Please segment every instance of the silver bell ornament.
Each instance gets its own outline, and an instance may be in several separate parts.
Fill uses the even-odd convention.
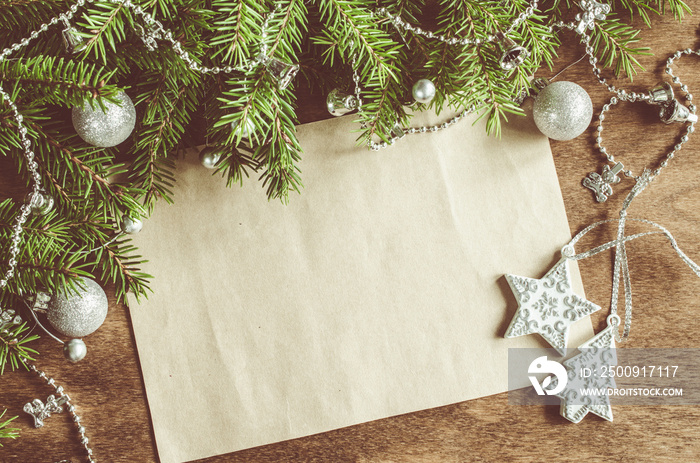
[[[125,214],[122,218],[120,224],[120,228],[123,233],[130,234],[137,234],[142,230],[143,226],[143,222],[139,218],[135,218]]]
[[[299,65],[285,62],[276,58],[264,57],[261,60],[267,71],[277,83],[278,90],[284,90],[291,82],[299,71]]]
[[[113,147],[123,142],[130,136],[134,129],[136,120],[136,112],[132,101],[125,92],[121,91],[115,96],[119,104],[103,100],[106,110],[105,112],[97,103],[92,106],[86,101],[82,107],[74,107],[72,111],[72,119],[74,127],[79,136],[86,142],[97,147]]]
[[[64,20],[65,29],[62,30],[62,35],[64,46],[67,52],[71,54],[76,54],[84,51],[87,47],[83,38],[78,31],[78,30],[71,26],[67,19]]]
[[[541,132],[548,137],[555,140],[565,141],[575,138],[585,131],[591,121],[593,113],[593,107],[590,97],[582,87],[572,82],[561,81],[551,83],[543,88],[536,96],[533,108],[533,116],[536,125]]]
[[[656,87],[652,88],[649,92],[649,98],[648,103],[650,104],[665,105],[671,103],[674,99],[674,92],[672,87],[669,83],[665,82],[660,82]]]
[[[502,52],[499,61],[500,66],[503,70],[510,71],[520,66],[530,55],[529,51],[525,48],[519,45],[503,33],[496,33],[496,39]]]
[[[25,200],[30,208],[30,212],[32,216],[42,216],[48,214],[53,208],[54,204],[54,200],[51,196],[46,193],[42,191],[35,191],[28,194]]]
[[[392,139],[402,139],[406,135],[406,131],[398,122],[396,123],[395,123],[390,132]]]
[[[413,85],[412,90],[412,94],[414,99],[418,102],[424,104],[429,104],[436,95],[436,88],[433,82],[428,79],[420,79]]]
[[[52,295],[47,305],[46,313],[49,323],[59,332],[67,336],[78,338],[89,335],[98,329],[105,320],[108,309],[108,301],[105,293],[98,283],[91,279],[82,277],[80,282],[76,287],[77,292],[70,291],[66,294],[60,294]]]
[[[217,167],[216,165],[219,161],[221,157],[221,154],[217,152],[214,148],[210,147],[205,147],[200,151],[199,156],[200,161],[203,166],[209,169],[214,169]]]
[[[347,114],[357,109],[358,105],[358,100],[354,95],[344,92],[337,88],[335,88],[328,94],[326,102],[327,104],[327,108],[330,114],[337,117]]]
[[[674,122],[678,122],[682,123],[686,122],[695,123],[698,121],[698,116],[690,112],[689,108],[685,106],[675,99],[673,99],[670,103],[662,106],[659,113],[662,121],[666,124],[670,124]]]
[[[72,339],[65,343],[63,349],[64,353],[64,357],[72,363],[76,363],[84,359],[87,353],[87,349],[85,343],[80,339]]]

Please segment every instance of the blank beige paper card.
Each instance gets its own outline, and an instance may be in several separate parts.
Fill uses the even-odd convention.
[[[528,118],[517,118],[503,130],[502,138],[486,137],[483,122],[464,121],[446,131],[409,136],[379,153],[356,147],[353,116],[299,126],[299,137],[305,152],[300,166],[305,187],[301,195],[292,195],[288,206],[269,200],[256,178],[232,189],[200,165],[194,151],[178,162],[175,205],[159,204],[135,241],[150,262],[143,269],[154,276],[151,296],[140,304],[130,299],[131,315],[161,462],[182,462],[314,434],[382,418],[507,391],[507,348],[545,346],[537,335],[511,339],[502,338],[517,305],[502,275],[508,273],[540,278],[556,260],[557,251],[571,238],[549,144]],[[570,344],[577,345],[592,334],[589,319],[574,324]],[[423,113],[413,124],[437,123],[437,116]],[[580,286],[580,278],[574,269],[574,281]]]

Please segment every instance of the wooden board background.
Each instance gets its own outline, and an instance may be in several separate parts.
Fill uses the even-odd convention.
[[[509,406],[505,393],[476,400],[350,427],[332,432],[202,460],[206,462],[406,462],[537,461],[700,461],[700,406],[614,406],[615,421],[611,423],[590,415],[577,426],[560,417],[558,406]],[[109,315],[103,327],[89,338],[89,356],[76,366],[65,363],[58,345],[43,339],[36,344],[42,354],[36,363],[63,385],[76,403],[99,462],[155,462],[157,457],[138,360],[127,309],[111,298]],[[630,341],[621,347],[700,347],[697,333],[700,280],[685,266],[661,237],[633,242],[628,249],[636,308]],[[664,172],[636,201],[629,216],[648,218],[669,228],[689,257],[700,260],[700,135],[695,135]],[[85,461],[74,427],[66,414],[52,416],[43,429],[35,429],[20,407],[35,397],[44,399],[52,391],[35,376],[25,372],[9,372],[0,378],[0,408],[10,408],[9,415],[21,415],[16,424],[23,429],[21,438],[0,448],[1,462],[50,462],[66,459]],[[655,166],[680,137],[681,124],[667,126],[659,122],[656,108],[642,103],[618,105],[606,120],[605,138],[609,151],[637,173],[645,166]],[[601,156],[595,149],[594,119],[590,129],[574,141],[551,143],[572,231],[576,232],[596,220],[615,217],[630,181],[610,200],[602,205],[594,202],[591,192],[581,187],[581,178],[604,164]],[[666,77],[663,72],[668,55],[679,48],[700,48],[696,22],[689,16],[680,26],[670,18],[653,18],[653,28],[642,31],[642,44],[650,47],[653,55],[639,58],[645,69],[637,77],[614,82],[631,90],[644,91]],[[609,299],[612,269],[611,254],[606,253],[580,263],[588,298],[604,306]],[[558,78],[579,83],[591,94],[596,114],[610,96],[594,79],[585,59]],[[573,34],[566,34],[554,71],[543,70],[538,74],[547,78],[584,53]],[[700,98],[700,57],[683,58],[675,71]],[[325,117],[322,98],[315,96],[300,100],[303,123]],[[15,167],[0,159],[0,192],[5,196],[18,193],[12,178]],[[578,248],[612,238],[612,228],[596,233]],[[593,316],[595,329],[604,327],[605,310]],[[688,2],[694,10],[700,10],[700,0]]]

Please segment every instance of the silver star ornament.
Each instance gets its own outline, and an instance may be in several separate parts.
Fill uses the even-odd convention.
[[[601,310],[599,306],[573,293],[569,268],[569,259],[563,257],[542,279],[536,279],[508,274],[505,277],[518,303],[518,309],[505,334],[506,339],[534,333],[539,334],[553,347],[561,354],[565,354],[570,329],[570,325],[589,314]]]
[[[560,414],[573,423],[578,423],[590,412],[608,421],[613,421],[612,410],[609,397],[605,392],[616,387],[614,379],[609,376],[603,376],[603,366],[617,366],[614,331],[615,327],[611,325],[577,348],[581,353],[564,362],[567,373],[567,384],[563,391],[555,395],[561,399]],[[596,395],[584,395],[582,391],[598,391]]]

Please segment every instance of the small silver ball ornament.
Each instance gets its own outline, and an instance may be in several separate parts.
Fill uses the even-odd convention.
[[[140,219],[131,217],[127,215],[124,215],[121,220],[120,227],[121,231],[127,234],[136,234],[140,232],[143,227],[143,223]]]
[[[533,108],[533,116],[536,125],[541,132],[548,137],[555,140],[566,141],[575,138],[585,131],[590,124],[593,114],[593,108],[591,100],[586,91],[576,83],[564,81],[552,82],[542,89],[536,97]]]
[[[82,107],[74,107],[72,111],[72,119],[74,127],[79,136],[86,142],[97,147],[113,147],[123,142],[130,136],[134,129],[136,120],[136,112],[132,101],[125,92],[121,91],[115,96],[120,104],[116,104],[105,100],[103,102],[106,108],[105,113],[97,103],[92,106],[86,101]]]
[[[421,79],[416,82],[413,86],[412,91],[413,98],[420,103],[426,104],[430,103],[436,94],[436,88],[433,82],[428,79]]]
[[[89,335],[98,329],[105,320],[108,309],[108,301],[104,290],[92,279],[82,277],[80,283],[77,287],[77,294],[70,291],[68,295],[60,294],[52,295],[47,307],[47,319],[54,328],[64,335],[77,338]]]
[[[202,149],[199,155],[200,161],[203,166],[209,169],[215,169],[217,164],[221,157],[221,154],[216,152],[214,148],[208,147],[204,147],[206,148]]]
[[[76,363],[84,359],[87,353],[87,349],[85,343],[80,339],[72,339],[64,344],[64,356],[69,362]]]
[[[247,117],[243,125],[240,124],[241,120],[234,121],[231,125],[231,128],[235,136],[239,135],[243,138],[249,138],[254,131],[255,130],[255,126],[251,118]]]

